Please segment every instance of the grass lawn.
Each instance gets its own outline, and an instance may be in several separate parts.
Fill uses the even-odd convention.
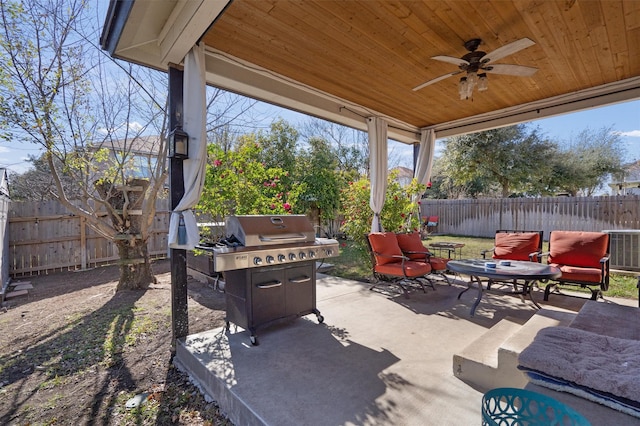
[[[360,253],[352,242],[341,240],[340,245],[340,257],[330,259],[335,266],[330,274],[354,280],[367,281],[371,276],[371,265],[368,253]],[[466,244],[461,250],[462,258],[481,258],[481,251],[491,249],[493,245],[493,238],[468,237],[448,235],[431,235],[424,242],[425,246],[435,242],[446,241],[458,242]],[[605,296],[633,299],[638,300],[637,273],[627,275],[612,273],[610,279],[610,285],[609,290],[605,292]],[[576,286],[566,286],[573,291],[581,291]],[[547,247],[546,241],[543,247]],[[582,290],[588,294],[588,290]]]

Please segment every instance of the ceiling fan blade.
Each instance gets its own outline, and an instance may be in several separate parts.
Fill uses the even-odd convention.
[[[490,64],[492,65],[487,65],[486,69],[482,69],[478,72],[484,72],[496,74],[509,75],[519,76],[524,77],[528,77],[532,76],[537,72],[537,68],[525,66],[509,64]]]
[[[536,43],[528,38],[523,38],[518,40],[511,43],[505,45],[487,54],[482,58],[482,62],[486,63],[490,61],[496,61],[533,45]]]
[[[428,81],[420,85],[415,87],[411,90],[416,91],[417,91],[427,86],[435,83],[460,73],[463,71],[456,71],[451,73],[440,76],[434,79]]]
[[[469,62],[463,59],[449,56],[439,55],[440,56],[435,56],[430,58],[433,59],[445,62],[455,64],[453,65],[459,66],[462,64],[468,65],[470,63]]]

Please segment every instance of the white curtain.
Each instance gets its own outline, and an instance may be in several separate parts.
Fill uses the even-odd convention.
[[[432,128],[428,130],[422,130],[421,133],[420,143],[414,173],[414,177],[418,182],[420,184],[426,185],[430,179],[434,153],[435,149],[435,132]],[[420,209],[418,203],[421,196],[418,194],[414,194],[412,200],[413,203],[417,206],[417,210],[408,217],[407,224],[411,224],[411,217],[415,212],[420,218]]]
[[[422,130],[418,155],[414,175],[420,185],[421,184],[426,185],[430,179],[435,147],[435,141],[436,137],[435,132],[432,128],[428,130]]]
[[[193,249],[199,241],[199,232],[194,214],[191,208],[198,203],[204,185],[207,155],[206,144],[206,91],[204,43],[192,48],[186,56],[184,62],[184,70],[183,129],[189,136],[189,158],[184,161],[184,180],[185,192],[182,198],[171,215],[169,230],[169,247],[176,249]],[[179,236],[182,232],[180,222],[182,216],[186,233],[186,240],[180,241]]]
[[[383,231],[380,220],[380,213],[384,204],[387,185],[387,159],[388,155],[387,148],[387,132],[388,126],[384,119],[377,117],[369,117],[367,120],[369,144],[370,165],[369,169],[371,186],[370,207],[374,214],[371,226],[371,232],[378,232]]]

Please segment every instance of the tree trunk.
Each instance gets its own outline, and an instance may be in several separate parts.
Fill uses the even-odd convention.
[[[156,283],[151,267],[147,244],[148,232],[146,228],[145,214],[142,210],[143,200],[149,185],[147,179],[127,179],[126,185],[118,187],[106,180],[96,183],[96,188],[102,197],[111,207],[107,214],[111,219],[114,227],[118,232],[113,238],[119,252],[120,278],[116,291],[125,290],[146,289],[150,283]]]
[[[120,260],[120,279],[115,291],[126,290],[146,289],[149,284],[157,282],[153,274],[148,251],[147,242],[140,239],[131,238],[133,239],[116,242],[118,249]]]

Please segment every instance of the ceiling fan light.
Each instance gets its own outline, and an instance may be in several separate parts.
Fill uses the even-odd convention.
[[[468,85],[469,87],[468,82],[466,77],[462,77],[459,82],[458,88],[460,99],[461,100],[467,99]]]
[[[486,91],[488,88],[488,80],[486,74],[487,73],[483,73],[478,75],[478,81],[477,85],[478,87],[478,91]]]
[[[471,85],[471,91],[473,88],[476,84],[478,80],[478,76],[477,72],[473,71],[472,71],[467,74],[468,83],[470,87]]]

